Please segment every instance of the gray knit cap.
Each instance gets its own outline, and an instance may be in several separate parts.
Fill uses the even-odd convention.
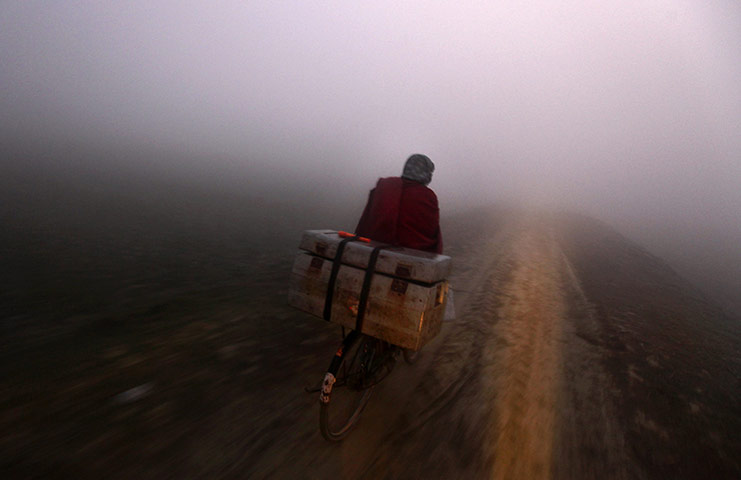
[[[435,168],[434,164],[427,156],[420,154],[412,154],[407,160],[404,167],[402,178],[412,180],[427,185],[431,182],[433,172]]]

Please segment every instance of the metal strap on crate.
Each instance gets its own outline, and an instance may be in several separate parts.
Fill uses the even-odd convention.
[[[379,245],[373,249],[366,270],[363,285],[361,291],[356,322],[355,330],[359,332],[361,331],[368,298],[372,279],[379,254],[381,250],[391,247],[393,245]]]
[[[337,248],[327,288],[323,313],[323,317],[326,321],[330,321],[332,304],[337,275],[341,264],[341,260],[345,247],[348,242],[355,241],[359,239],[358,235],[346,238],[340,241]]]

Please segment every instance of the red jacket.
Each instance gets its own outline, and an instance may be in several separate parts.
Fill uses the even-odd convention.
[[[356,234],[381,242],[442,254],[442,239],[439,224],[439,211],[437,197],[433,191],[421,183],[398,177],[380,178],[375,188],[371,190],[367,204],[355,230]]]

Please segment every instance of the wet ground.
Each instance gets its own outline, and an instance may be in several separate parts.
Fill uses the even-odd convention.
[[[341,444],[326,443],[318,431],[318,395],[303,392],[321,378],[340,339],[340,328],[285,307],[285,280],[292,259],[290,249],[270,248],[249,262],[250,276],[223,288],[162,292],[156,301],[143,293],[134,324],[104,322],[92,315],[72,317],[83,327],[63,328],[52,337],[29,328],[15,334],[5,328],[0,426],[0,466],[13,478],[579,478],[737,478],[741,475],[740,340],[738,321],[726,317],[665,264],[596,221],[580,217],[492,210],[454,216],[446,220],[446,252],[455,259],[453,282],[457,315],[411,366],[399,361],[392,375],[377,387],[355,431]],[[133,289],[120,302],[135,305]]]

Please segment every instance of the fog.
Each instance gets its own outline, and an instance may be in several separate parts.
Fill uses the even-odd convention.
[[[231,1],[217,2],[5,1],[0,6],[0,132],[5,171],[90,172],[77,179],[94,183],[123,171],[251,191],[255,199],[297,197],[295,191],[321,196],[327,192],[361,207],[367,191],[379,176],[399,175],[404,158],[415,151],[429,155],[437,167],[431,187],[438,193],[443,213],[467,206],[505,202],[579,211],[607,221],[668,260],[680,270],[728,298],[741,289],[741,220],[741,50],[741,7],[736,1],[638,0],[609,4],[593,1],[542,1],[516,2],[295,2]]]

